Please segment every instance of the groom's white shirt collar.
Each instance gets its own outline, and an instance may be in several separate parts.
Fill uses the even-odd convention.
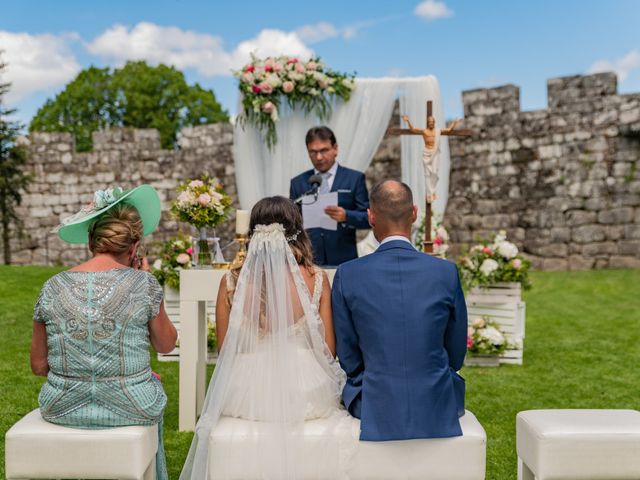
[[[411,244],[411,242],[407,237],[400,235],[392,235],[387,237],[378,245],[382,245],[389,242],[399,240],[404,241],[410,244]]]

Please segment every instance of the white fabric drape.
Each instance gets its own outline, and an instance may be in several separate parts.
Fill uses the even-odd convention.
[[[279,195],[288,196],[290,179],[311,167],[304,140],[308,128],[324,123],[332,129],[336,135],[339,147],[338,162],[343,165],[363,172],[367,169],[384,135],[392,113],[395,100],[400,97],[400,115],[408,115],[416,128],[424,128],[426,119],[426,100],[433,100],[436,128],[443,128],[445,124],[438,82],[434,76],[411,78],[399,78],[357,79],[355,90],[349,102],[336,102],[331,118],[322,123],[314,115],[306,116],[301,110],[290,110],[284,101],[281,105],[277,125],[278,142],[272,151],[268,149],[259,131],[251,125],[240,126],[236,125],[234,137],[234,152],[238,195],[241,207],[248,210],[260,199],[266,196]],[[414,193],[415,201],[422,211],[424,200],[424,176],[422,162],[423,141],[420,135],[402,135],[401,160],[402,180],[409,185]],[[438,195],[433,207],[434,212],[442,214],[446,206],[449,178],[449,151],[447,138],[442,137],[440,142]],[[238,109],[242,108],[240,100]]]

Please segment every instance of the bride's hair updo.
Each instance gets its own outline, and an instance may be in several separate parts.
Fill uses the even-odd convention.
[[[265,197],[256,203],[251,211],[250,222],[250,235],[254,232],[257,225],[268,225],[276,223],[281,224],[284,228],[286,238],[290,246],[296,261],[299,265],[308,268],[314,268],[312,246],[308,234],[303,228],[302,216],[298,207],[289,199],[279,196]],[[232,284],[227,283],[227,304],[232,305],[233,296],[242,265],[233,266],[231,273],[233,280]]]
[[[285,230],[285,235],[293,252],[295,259],[299,265],[307,267],[313,267],[313,255],[311,243],[307,233],[303,227],[303,223],[302,216],[299,209],[294,202],[286,198],[278,196],[264,198],[257,202],[251,211],[250,222],[250,233],[252,233],[257,225],[268,225],[276,223],[281,224]]]

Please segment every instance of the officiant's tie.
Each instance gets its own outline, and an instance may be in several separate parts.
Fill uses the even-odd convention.
[[[319,193],[322,194],[329,193],[330,191],[329,180],[331,177],[332,173],[330,172],[324,172],[319,174],[322,178],[322,182],[319,189]]]

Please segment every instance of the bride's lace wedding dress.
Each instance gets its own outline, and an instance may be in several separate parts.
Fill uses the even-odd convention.
[[[340,371],[336,368],[326,370],[318,360],[311,346],[310,330],[305,316],[301,316],[293,324],[288,326],[287,341],[293,355],[293,362],[283,365],[284,371],[274,372],[287,382],[279,381],[280,387],[286,389],[286,396],[297,396],[299,400],[298,405],[304,408],[303,418],[307,420],[328,417],[339,408],[342,384]],[[227,416],[262,421],[271,421],[272,407],[267,401],[275,384],[273,379],[265,370],[265,366],[273,365],[277,359],[273,358],[275,351],[271,342],[271,333],[266,332],[256,340],[255,348],[245,353],[238,353],[232,374],[232,378],[222,414]],[[315,274],[315,281],[311,304],[314,315],[319,309],[320,299],[322,291],[323,273],[319,268]],[[233,287],[233,277],[230,272],[227,276],[227,285]],[[264,399],[260,402],[254,402],[256,398]],[[334,361],[330,361],[331,366],[337,366]]]
[[[340,404],[340,396],[346,377],[326,345],[324,327],[319,311],[323,277],[321,271],[316,272],[313,293],[309,291],[280,225],[257,226],[251,239],[247,256],[236,285],[227,277],[227,287],[234,291],[228,329],[208,391],[181,479],[239,478],[237,462],[246,462],[252,474],[249,478],[277,479],[316,478],[346,478],[346,466],[357,436],[349,433],[352,426],[351,418]],[[209,452],[211,433],[218,434],[231,428],[233,459],[225,452]],[[304,435],[311,424],[316,433],[311,442]],[[336,449],[336,434],[342,439],[340,448]],[[224,462],[235,462],[231,469]],[[322,456],[330,450],[334,456]]]

